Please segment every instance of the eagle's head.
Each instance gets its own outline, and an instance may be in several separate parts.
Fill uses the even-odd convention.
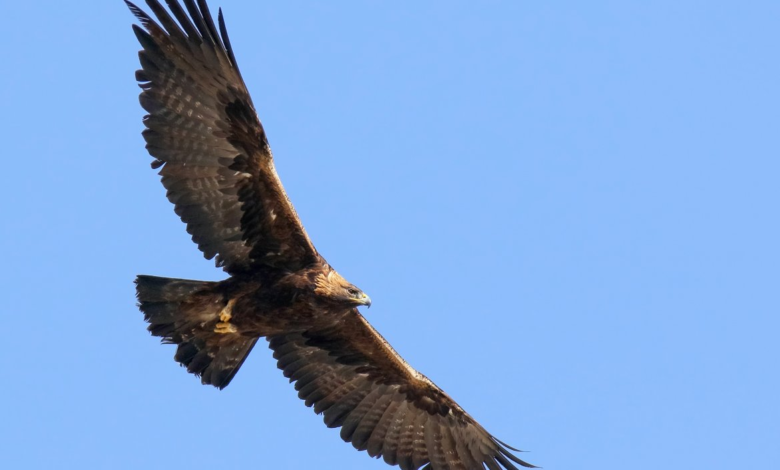
[[[371,306],[371,298],[354,285],[348,282],[334,270],[330,269],[320,273],[316,276],[314,292],[320,297],[329,302],[350,307],[359,306]]]

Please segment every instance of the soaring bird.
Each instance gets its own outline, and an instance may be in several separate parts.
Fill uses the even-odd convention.
[[[157,20],[127,0],[127,5],[143,26],[133,25],[133,30],[142,47],[136,78],[141,89],[140,104],[147,112],[143,136],[171,203],[204,256],[230,275],[220,283],[139,275],[136,280],[138,302],[151,334],[177,346],[174,359],[206,383],[222,389],[229,384],[260,337],[267,340],[280,369],[293,382],[299,397],[332,427],[341,427],[340,436],[353,446],[402,469],[469,470],[533,467],[510,452],[516,450],[496,439],[428,378],[410,366],[360,314],[357,307],[371,305],[370,297],[339,274],[315,249],[285,192],[275,170],[271,149],[237,64],[220,10],[217,26],[204,0],[166,0],[168,11],[156,0],[145,0]]]

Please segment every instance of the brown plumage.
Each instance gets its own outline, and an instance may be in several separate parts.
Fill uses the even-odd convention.
[[[156,0],[146,0],[157,21],[131,3],[126,2],[144,27],[132,26],[143,48],[139,55],[142,68],[136,75],[141,87],[140,103],[146,111],[144,137],[169,198],[201,252],[231,275],[221,283],[139,276],[136,281],[139,304],[152,334],[178,346],[175,359],[207,384],[222,388],[228,385],[259,338],[266,338],[282,373],[293,382],[300,398],[322,416],[329,427],[341,427],[341,437],[356,448],[404,469],[516,469],[515,464],[532,467],[509,452],[511,448],[493,437],[436,385],[408,365],[356,309],[361,305],[370,305],[370,298],[338,274],[315,250],[276,174],[270,147],[238,68],[220,11],[218,30],[204,0],[167,1],[170,13]]]

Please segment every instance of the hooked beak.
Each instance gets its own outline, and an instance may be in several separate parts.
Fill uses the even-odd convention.
[[[370,297],[364,293],[361,293],[361,297],[358,300],[359,305],[363,305],[368,307],[369,309],[372,303]]]

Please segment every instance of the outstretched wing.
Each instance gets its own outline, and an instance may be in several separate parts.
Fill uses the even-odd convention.
[[[155,158],[152,168],[159,168],[168,198],[175,206],[175,211],[187,225],[187,230],[207,259],[216,258],[216,264],[231,273],[250,270],[260,265],[296,270],[317,260],[317,254],[283,188],[274,168],[271,150],[237,65],[220,11],[218,32],[204,0],[184,0],[188,15],[176,0],[167,0],[171,14],[156,0],[146,0],[159,23],[130,2],[126,2],[145,28],[133,25],[134,31],[143,48],[139,54],[142,69],[135,74],[142,90],[139,101],[146,111],[144,136],[149,153]]]
[[[298,333],[269,337],[269,344],[285,376],[294,382],[300,398],[317,413],[324,413],[324,421],[328,427],[341,427],[341,437],[359,450],[365,450],[373,457],[382,456],[387,464],[398,465],[404,470],[417,469],[422,466],[436,470],[517,469],[516,464],[526,467],[534,467],[512,454],[509,447],[492,436],[444,392],[424,376],[409,366],[357,311],[353,310],[346,316],[325,327]]]

